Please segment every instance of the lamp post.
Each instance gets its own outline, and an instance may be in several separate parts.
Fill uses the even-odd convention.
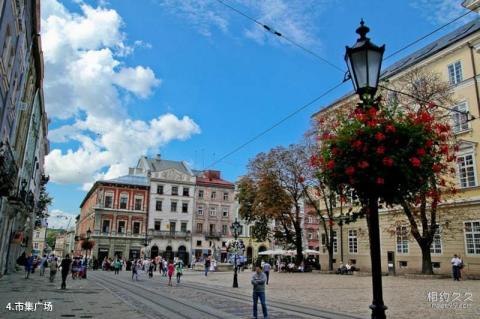
[[[86,232],[86,237],[88,243],[90,240],[91,231],[89,227],[88,230]],[[89,248],[89,251],[87,253],[87,259],[90,252],[91,253]]]
[[[356,92],[362,101],[368,100],[367,94],[373,96],[376,92],[380,75],[381,65],[385,48],[384,45],[380,47],[372,43],[366,35],[370,29],[364,23],[362,18],[359,28],[355,31],[360,35],[353,47],[346,47],[346,51],[345,58],[354,87]],[[385,311],[388,308],[384,305],[383,298],[381,268],[381,258],[378,211],[378,194],[373,194],[368,200],[368,211],[370,248],[372,275],[373,300],[370,306],[372,310],[372,319],[382,319],[386,318]]]
[[[237,265],[237,257],[239,246],[238,240],[238,236],[240,232],[241,226],[241,225],[236,218],[234,223],[233,221],[231,226],[231,230],[235,240],[234,245],[235,252],[234,265],[234,273],[233,286],[234,288],[238,288],[238,284]]]

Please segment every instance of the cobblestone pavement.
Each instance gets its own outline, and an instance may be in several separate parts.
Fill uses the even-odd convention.
[[[401,276],[383,278],[384,301],[388,308],[387,312],[388,318],[402,319],[419,318],[423,319],[444,318],[462,318],[467,319],[480,318],[480,281],[470,280],[457,282],[447,279],[407,279]],[[354,276],[312,273],[276,273],[272,272],[270,276],[270,283],[267,290],[267,299],[271,301],[276,300],[351,314],[366,318],[370,317],[370,311],[368,307],[371,302],[371,276]],[[251,271],[239,272],[239,289],[231,288],[233,279],[232,273],[209,273],[207,278],[200,273],[187,273],[184,277],[185,282],[195,283],[228,291],[236,291],[241,294],[249,295],[251,291],[250,279]],[[450,308],[455,306],[468,308]]]
[[[120,300],[116,297],[99,286],[94,284],[91,279],[76,280],[72,280],[71,277],[67,280],[67,290],[60,290],[61,281],[61,277],[58,273],[54,283],[50,283],[48,279],[48,268],[45,276],[40,277],[38,271],[30,275],[30,279],[24,279],[23,272],[16,273],[4,276],[0,280],[0,318],[4,319],[29,318],[121,318],[137,319],[145,318],[142,313],[131,307]],[[5,309],[10,302],[13,310],[15,307],[15,302],[19,302],[23,303],[27,302],[38,303],[51,302],[52,307],[52,311],[45,311],[43,305],[38,304],[36,311],[16,311]]]

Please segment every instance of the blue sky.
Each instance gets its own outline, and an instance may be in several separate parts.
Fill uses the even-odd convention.
[[[135,165],[139,155],[161,153],[164,158],[187,161],[194,168],[201,169],[214,161],[342,80],[342,73],[305,52],[266,32],[259,26],[223,6],[215,0],[72,1],[44,0],[42,4],[42,33],[45,62],[45,102],[51,121],[49,137],[52,151],[46,160],[47,171],[51,178],[48,189],[54,199],[50,226],[67,225],[69,216],[78,214],[80,203],[94,180],[126,174],[128,166]],[[355,31],[361,17],[371,29],[370,36],[376,44],[386,44],[387,55],[464,12],[459,1],[436,0],[386,1],[351,1],[223,0],[265,23],[344,69],[344,45],[352,45],[356,39]],[[245,172],[247,161],[258,153],[276,146],[299,142],[309,126],[311,114],[351,89],[351,83],[347,83],[266,135],[216,165],[226,179],[234,181]],[[386,66],[419,47],[460,25],[455,24],[411,49],[389,60]],[[462,23],[474,18],[472,13]]]

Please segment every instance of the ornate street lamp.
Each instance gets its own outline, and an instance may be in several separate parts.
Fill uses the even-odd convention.
[[[346,47],[346,51],[345,58],[356,93],[362,98],[363,94],[367,93],[373,96],[377,90],[383,56],[385,49],[385,45],[380,47],[372,43],[366,35],[370,30],[364,23],[363,18],[360,23],[360,27],[355,31],[361,36],[352,47]]]
[[[91,232],[90,227],[86,232],[86,237],[88,241],[90,238]]]
[[[369,94],[373,96],[377,90],[384,50],[385,46],[375,46],[366,35],[369,31],[369,28],[365,26],[362,18],[360,26],[356,31],[360,37],[352,48],[346,46],[346,51],[345,58],[356,93],[359,95],[361,100],[365,100],[364,94]],[[373,300],[370,306],[372,310],[372,319],[382,319],[386,318],[385,311],[388,308],[384,305],[383,298],[381,268],[381,258],[378,211],[378,197],[369,200],[369,216],[366,216],[369,220],[370,254],[371,256],[372,278]]]
[[[237,259],[238,249],[239,244],[237,240],[241,229],[241,224],[237,221],[239,220],[235,219],[235,222],[232,223],[231,227],[230,227],[235,240],[234,245],[235,250],[234,267],[234,273],[233,286],[234,288],[238,288],[238,284],[237,265]]]

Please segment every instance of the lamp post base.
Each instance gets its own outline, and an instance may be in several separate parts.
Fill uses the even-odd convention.
[[[238,278],[236,270],[234,274],[233,284],[233,288],[238,288]]]
[[[378,305],[373,304],[368,307],[372,310],[371,318],[374,319],[386,319],[385,309],[386,310],[388,309],[384,304]]]

